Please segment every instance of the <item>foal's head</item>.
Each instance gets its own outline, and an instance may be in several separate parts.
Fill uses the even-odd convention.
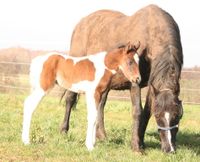
[[[178,131],[179,126],[179,122],[183,114],[182,102],[178,99],[177,95],[175,95],[173,91],[169,89],[156,90],[152,85],[151,88],[151,92],[153,97],[152,99],[153,113],[155,117],[157,124],[161,142],[161,147],[164,152],[174,152],[176,148],[175,141],[176,143],[176,135]]]
[[[137,45],[134,45],[129,42],[129,43],[124,46],[119,47],[118,51],[119,53],[118,57],[120,58],[119,60],[118,67],[123,73],[126,78],[132,83],[136,83],[139,84],[141,80],[141,78],[139,70],[139,55],[137,53],[137,49],[139,48],[140,44],[138,41]]]

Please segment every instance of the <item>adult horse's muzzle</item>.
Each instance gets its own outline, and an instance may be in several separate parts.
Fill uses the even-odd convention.
[[[163,152],[168,153],[175,153],[176,149],[175,140],[172,140],[171,138],[175,138],[171,136],[171,131],[174,129],[178,129],[179,125],[178,127],[178,124],[175,125],[170,127],[162,127],[158,125],[158,131],[163,131],[161,132],[160,133],[161,138],[162,136],[161,141],[161,148]],[[168,142],[169,138],[167,139],[166,140],[166,136],[168,136],[168,137],[170,136],[170,141],[169,140]],[[168,134],[166,135],[166,132]]]

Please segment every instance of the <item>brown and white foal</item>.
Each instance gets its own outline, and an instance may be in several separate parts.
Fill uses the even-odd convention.
[[[140,82],[139,63],[139,58],[137,52],[138,47],[134,46],[129,43],[126,46],[120,47],[109,52],[104,52],[93,55],[82,57],[73,57],[61,54],[62,53],[53,53],[37,57],[32,61],[30,69],[30,80],[32,91],[30,95],[25,99],[24,106],[23,128],[22,135],[22,140],[24,144],[29,144],[29,132],[32,114],[43,97],[56,83],[62,87],[67,89],[78,93],[85,92],[86,97],[87,109],[88,113],[87,118],[88,122],[86,142],[86,147],[91,151],[94,147],[95,141],[97,112],[98,106],[103,92],[107,89],[113,75],[120,69],[126,77],[132,82]]]

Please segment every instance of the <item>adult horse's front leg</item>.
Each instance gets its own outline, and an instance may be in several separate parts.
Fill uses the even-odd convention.
[[[97,120],[96,133],[96,137],[101,140],[105,139],[106,137],[106,133],[104,123],[104,108],[107,100],[107,96],[110,89],[108,89],[102,94],[101,99],[98,107]]]
[[[142,141],[144,141],[144,137],[145,133],[149,120],[151,116],[151,101],[150,90],[149,88],[146,98],[146,100],[143,113],[143,121],[141,125],[141,133]]]
[[[139,86],[140,85],[135,85],[133,86],[132,86],[130,91],[131,99],[133,107],[132,113],[133,119],[132,135],[132,139],[131,144],[133,150],[136,151],[140,151],[142,150],[144,146],[144,142],[142,136],[141,130],[141,126],[143,121],[143,111],[141,101],[141,90]]]
[[[66,99],[65,103],[66,101],[66,107],[64,119],[60,129],[60,132],[64,132],[67,133],[69,129],[69,123],[71,111],[72,108],[76,102],[77,98],[77,93],[71,91],[67,91]]]

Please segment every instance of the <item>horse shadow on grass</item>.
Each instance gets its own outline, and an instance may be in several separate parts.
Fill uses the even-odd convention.
[[[176,146],[177,144],[177,149],[184,147],[189,150],[191,150],[197,154],[198,155],[200,155],[200,133],[192,132],[178,132],[177,137]],[[161,147],[160,144],[159,134],[156,132],[149,132],[145,134],[147,135],[145,136],[149,136],[152,137],[152,136],[157,140],[158,140],[157,142],[153,141],[145,141],[145,143],[146,149],[150,148],[157,149]]]

